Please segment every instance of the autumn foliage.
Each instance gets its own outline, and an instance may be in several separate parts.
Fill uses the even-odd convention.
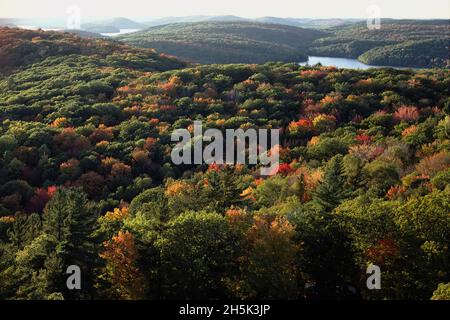
[[[107,279],[110,281],[113,291],[115,297],[121,299],[138,299],[143,298],[144,292],[144,280],[141,273],[136,264],[137,254],[137,250],[135,246],[134,238],[131,233],[119,231],[119,233],[111,239],[111,241],[104,243],[105,251],[100,256],[107,261],[106,269]]]

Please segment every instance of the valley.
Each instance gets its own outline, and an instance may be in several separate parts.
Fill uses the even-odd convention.
[[[102,18],[114,2],[98,7],[88,6],[100,16],[82,24],[82,30],[67,30],[59,19],[45,21],[46,32],[39,19],[0,19],[0,127],[0,300],[146,300],[167,307],[166,301],[184,301],[173,309],[179,315],[194,314],[213,317],[221,311],[205,302],[237,301],[221,312],[260,316],[273,312],[272,301],[284,300],[300,311],[303,302],[315,300],[450,300],[450,70],[448,66],[448,20],[381,19],[381,29],[369,30],[363,19],[295,18],[241,18],[226,12],[215,16],[202,12],[180,18],[173,7],[174,17],[148,19]],[[368,270],[379,270],[382,284],[368,285]],[[130,10],[131,6],[116,6],[115,14]],[[34,31],[16,26],[37,26]],[[139,11],[150,8],[141,2]],[[183,159],[173,155],[183,150]],[[140,30],[123,35],[123,30]],[[245,305],[253,300],[266,302]]]
[[[356,59],[367,65],[420,68],[449,67],[449,58],[450,26],[448,20],[409,20],[381,19],[381,29],[368,30],[366,22],[359,19],[299,19],[268,17],[249,19],[233,16],[189,16],[187,17],[169,17],[140,22],[125,18],[117,18],[82,24],[81,30],[68,30],[84,37],[111,37],[135,46],[146,48],[153,48],[191,62],[212,64],[217,63],[262,63],[270,61],[303,62],[310,56]],[[26,24],[34,21],[5,19],[0,24],[12,26],[16,23]],[[64,31],[64,26],[55,21],[56,30]]]

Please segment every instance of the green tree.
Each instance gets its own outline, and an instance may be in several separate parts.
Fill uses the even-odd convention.
[[[302,276],[305,287],[304,294],[307,298],[334,299],[354,298],[359,296],[358,283],[358,275],[354,252],[347,231],[341,227],[335,214],[319,209],[315,203],[309,203],[289,214],[289,220],[295,226],[296,234],[294,238],[296,242],[301,244],[301,249],[298,254],[298,266]]]
[[[343,157],[341,155],[337,155],[328,161],[322,182],[313,192],[313,200],[322,210],[331,211],[340,204],[343,200],[349,196],[348,190],[345,184],[347,179],[344,175],[343,160],[342,162]]]
[[[441,283],[440,283],[437,288],[433,293],[433,295],[431,298],[431,300],[450,300],[450,283],[445,283],[447,284]]]
[[[231,275],[226,281],[228,289],[233,292],[234,296],[240,299],[296,299],[300,297],[301,289],[300,290],[301,277],[297,263],[297,255],[300,249],[300,243],[295,241],[295,230],[293,225],[289,223],[285,217],[270,215],[257,215],[252,217],[245,212],[231,209],[228,218],[230,225],[241,235],[240,254],[238,260],[239,270]]]
[[[167,229],[157,241],[156,246],[160,250],[161,260],[162,285],[163,291],[161,297],[171,299],[204,299],[225,298],[225,293],[223,279],[230,270],[236,251],[235,245],[236,241],[232,234],[225,218],[221,214],[191,211],[183,214],[168,223]]]
[[[55,266],[60,266],[54,269],[47,269],[48,273],[47,281],[49,287],[55,287],[54,291],[63,293],[63,296],[69,298],[78,298],[91,296],[93,293],[93,288],[94,270],[97,258],[95,245],[92,238],[92,234],[96,227],[96,214],[94,209],[88,201],[85,193],[79,188],[70,188],[57,191],[50,202],[46,206],[44,211],[43,232],[55,240],[56,244],[55,251],[55,256],[50,256],[46,263]],[[80,267],[82,275],[82,284],[84,289],[78,293],[67,290],[65,280],[65,269],[71,265],[76,265]]]

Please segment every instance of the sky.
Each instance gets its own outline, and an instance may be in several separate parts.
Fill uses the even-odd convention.
[[[87,20],[117,17],[126,17],[142,21],[160,17],[173,16],[206,15],[234,15],[251,18],[267,16],[304,18],[368,18],[367,8],[372,5],[378,5],[381,17],[390,18],[416,18],[420,19],[439,18],[450,19],[450,0],[311,0],[307,1],[299,0],[166,0],[38,0],[0,0],[0,18],[41,18],[64,19],[68,16],[68,8],[74,5],[80,7],[82,20]]]

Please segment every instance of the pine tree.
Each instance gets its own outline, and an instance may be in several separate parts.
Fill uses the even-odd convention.
[[[82,294],[89,293],[89,289],[91,289],[94,276],[92,272],[97,257],[91,236],[95,228],[97,217],[89,203],[86,194],[79,188],[73,189],[58,190],[46,207],[44,211],[44,219],[43,228],[45,233],[53,237],[57,242],[55,259],[61,259],[63,270],[54,271],[64,274],[67,267],[71,265],[76,265],[80,267],[82,274]],[[55,285],[71,299],[74,292],[66,291],[65,282]]]
[[[316,189],[313,193],[313,197],[316,204],[322,209],[326,211],[331,211],[339,205],[344,199],[348,197],[348,192],[345,187],[346,179],[344,175],[344,172],[342,159],[342,155],[337,155],[330,159],[326,167],[324,175],[322,182]]]
[[[14,221],[11,226],[7,233],[9,239],[13,246],[18,249],[22,249],[27,243],[28,238],[27,231],[28,220],[27,215],[20,213],[16,213],[14,217]]]
[[[205,201],[209,210],[217,212],[224,213],[226,209],[232,206],[238,206],[242,201],[240,195],[242,192],[242,187],[239,186],[239,183],[234,173],[234,167],[226,166],[217,170],[211,170],[207,175],[207,184],[208,186],[204,195],[206,197]]]

